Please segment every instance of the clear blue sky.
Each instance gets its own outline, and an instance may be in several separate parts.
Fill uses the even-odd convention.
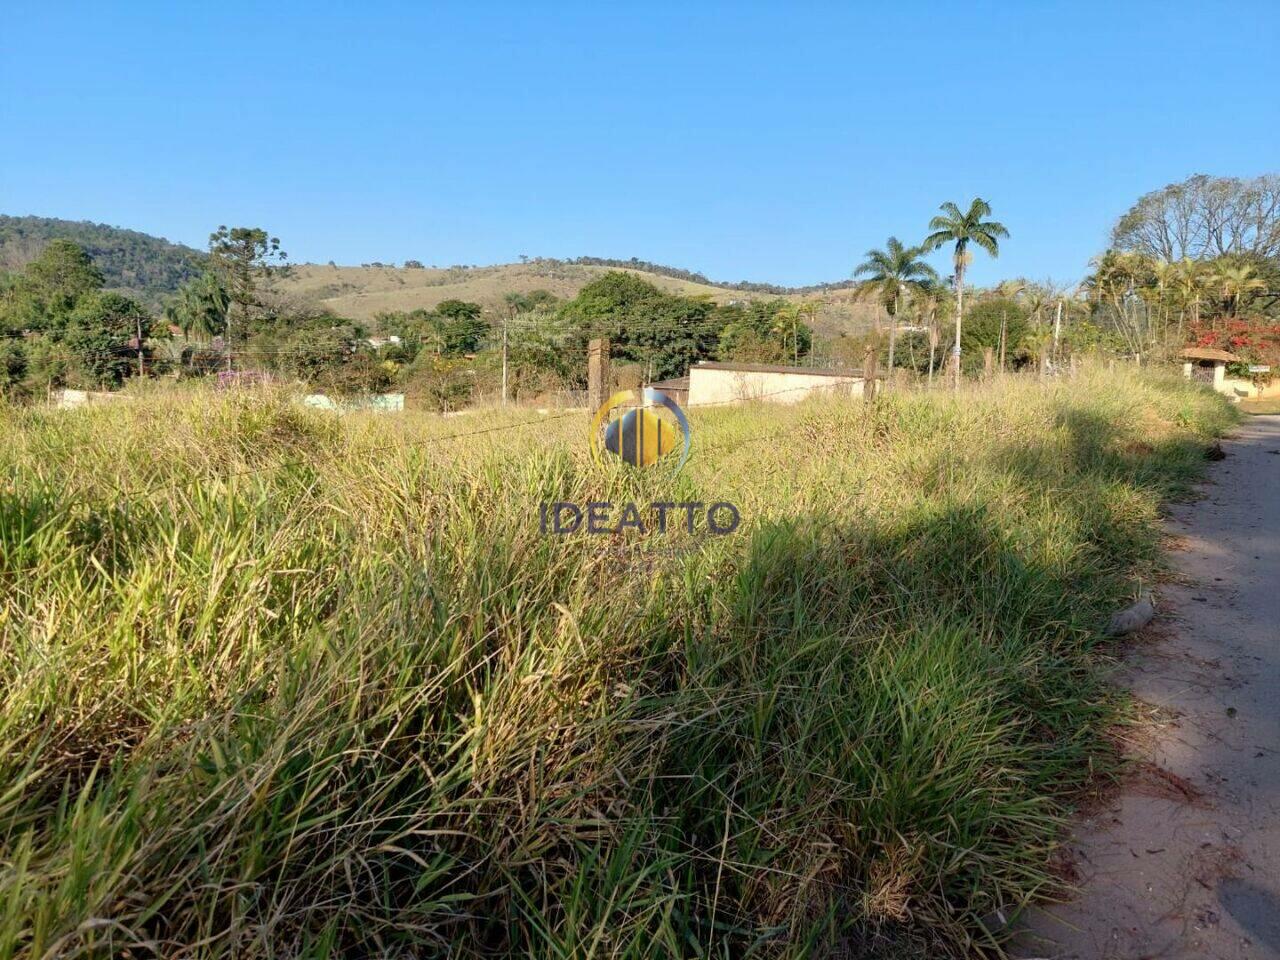
[[[10,2],[0,22],[0,212],[105,221],[200,246],[218,224],[262,225],[279,235],[294,261],[492,263],[528,255],[638,257],[703,271],[715,279],[804,283],[844,278],[865,250],[892,235],[917,241],[940,201],[983,196],[1012,232],[998,263],[979,255],[971,276],[981,283],[1012,275],[1073,280],[1104,245],[1111,225],[1139,194],[1196,172],[1245,176],[1280,168],[1280,4],[1026,2],[849,5],[708,3],[544,5],[540,4],[63,4]]]

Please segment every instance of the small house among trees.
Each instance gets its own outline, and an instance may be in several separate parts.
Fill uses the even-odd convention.
[[[1240,358],[1226,351],[1214,348],[1193,347],[1182,350],[1184,376],[1210,385],[1220,392],[1227,392],[1224,388],[1227,364],[1239,362]]]
[[[1185,377],[1202,382],[1234,400],[1280,395],[1280,385],[1228,374],[1228,365],[1245,363],[1243,358],[1222,349],[1203,347],[1193,347],[1182,350],[1183,370]]]

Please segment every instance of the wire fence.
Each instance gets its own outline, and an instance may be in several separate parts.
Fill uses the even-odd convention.
[[[557,412],[546,412],[517,422],[497,424],[431,436],[406,437],[391,443],[360,444],[343,448],[342,455],[348,457],[369,456],[406,450],[416,447],[464,441],[471,438],[525,429],[572,417],[586,419],[589,412],[584,407]],[[227,483],[238,478],[262,473],[262,464],[242,468],[136,485],[114,484],[108,493],[70,497],[63,502],[65,506],[79,505],[91,508],[113,506],[132,500],[144,500],[158,493],[187,489],[207,483]],[[812,395],[851,394],[852,384],[841,382],[828,385],[804,385],[755,394],[744,398],[736,397],[699,404],[694,410],[770,400],[785,395],[801,393]],[[304,466],[313,461],[311,455],[283,458],[272,462],[273,469],[284,469]],[[749,443],[761,439],[764,434],[757,434]],[[785,429],[768,435],[783,435]]]

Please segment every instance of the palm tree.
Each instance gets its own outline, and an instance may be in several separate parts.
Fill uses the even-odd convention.
[[[1174,281],[1180,302],[1179,337],[1181,339],[1188,307],[1192,309],[1191,324],[1198,327],[1200,318],[1200,305],[1204,290],[1205,272],[1203,263],[1184,257],[1176,263],[1177,268]]]
[[[182,329],[184,338],[189,339],[193,331],[209,338],[224,331],[230,302],[229,295],[220,280],[212,272],[207,272],[181,285],[178,291],[177,299],[165,308],[165,317]]]
[[[946,202],[940,206],[941,215],[935,216],[929,223],[930,233],[921,246],[928,252],[949,243],[954,245],[955,288],[957,297],[954,353],[955,371],[955,388],[959,389],[960,373],[961,333],[963,314],[964,273],[967,263],[967,248],[971,242],[994,257],[998,256],[998,238],[1009,236],[1007,227],[996,221],[982,219],[992,214],[990,205],[980,198],[974,198],[967,212],[962,211],[954,202]]]
[[[1151,263],[1152,279],[1161,313],[1161,324],[1167,338],[1168,318],[1168,298],[1169,292],[1177,281],[1178,267],[1174,262],[1158,259]]]
[[[929,355],[928,362],[927,379],[928,387],[932,387],[935,368],[935,359],[939,336],[939,313],[942,308],[949,307],[949,292],[943,284],[935,284],[920,291],[915,300],[920,319],[928,330]]]
[[[903,293],[924,291],[939,281],[935,270],[921,259],[924,249],[920,246],[905,247],[896,237],[889,237],[884,250],[876,249],[869,250],[864,261],[853,270],[853,278],[864,277],[859,290],[865,295],[874,295],[884,304],[891,314],[888,368],[890,382],[894,372],[897,324]]]
[[[1257,276],[1254,268],[1246,264],[1230,265],[1218,264],[1211,278],[1218,288],[1226,317],[1236,317],[1244,301],[1252,294],[1266,289],[1267,283]]]
[[[1006,279],[997,284],[996,291],[999,296],[1011,300],[1016,300],[1027,292],[1029,288],[1028,282],[1022,278]]]
[[[1028,283],[1025,287],[1022,294],[1022,301],[1028,311],[1029,317],[1033,322],[1042,322],[1046,312],[1057,296],[1051,281],[1046,281],[1042,283]]]
[[[819,302],[815,299],[811,299],[802,302],[798,309],[799,315],[805,318],[805,322],[811,334],[815,326],[819,310]],[[798,336],[797,336],[796,343],[797,359],[798,357]]]
[[[1109,313],[1115,332],[1123,338],[1130,354],[1149,352],[1148,344],[1155,345],[1151,336],[1150,312],[1148,303],[1143,297],[1144,290],[1150,289],[1151,261],[1144,255],[1136,252],[1111,249],[1090,261],[1095,270],[1082,281],[1081,286],[1087,297]]]
[[[773,319],[772,333],[780,337],[784,346],[789,333],[793,341],[793,362],[798,366],[798,336],[797,329],[801,310],[800,305],[793,303],[786,303],[779,306]]]

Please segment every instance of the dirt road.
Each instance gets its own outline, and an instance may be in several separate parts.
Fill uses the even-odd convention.
[[[1154,641],[1139,640],[1119,679],[1160,712],[1165,721],[1132,747],[1140,772],[1117,799],[1080,825],[1072,845],[1083,891],[1075,902],[1033,912],[1013,951],[1015,956],[1120,960],[1144,958],[1280,958],[1280,416],[1250,418],[1224,447],[1229,456],[1212,467],[1204,501],[1175,505],[1167,529],[1178,548],[1173,557],[1182,582],[1159,587]]]

